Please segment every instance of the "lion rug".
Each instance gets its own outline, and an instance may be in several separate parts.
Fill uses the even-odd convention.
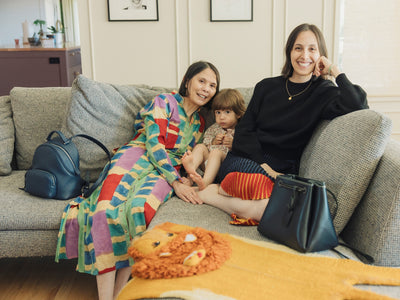
[[[118,295],[118,300],[150,298],[177,298],[193,300],[202,299],[228,300],[235,299],[369,299],[394,299],[388,296],[378,294],[370,290],[357,288],[356,284],[369,285],[377,285],[400,286],[400,269],[367,265],[353,260],[302,254],[280,245],[262,241],[253,241],[229,235],[192,227],[170,223],[162,223],[132,241],[129,251],[135,262],[132,268],[132,278]]]

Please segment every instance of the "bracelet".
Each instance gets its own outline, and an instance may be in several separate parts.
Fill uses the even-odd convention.
[[[331,76],[332,76],[331,71],[332,71],[332,67],[334,64],[333,63],[329,66],[328,71],[328,75]]]

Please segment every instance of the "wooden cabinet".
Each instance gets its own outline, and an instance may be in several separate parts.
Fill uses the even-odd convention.
[[[0,48],[0,96],[8,95],[11,89],[16,86],[25,87],[40,87],[63,86],[71,86],[76,76],[82,73],[81,66],[81,56],[80,47],[60,48],[48,48],[34,47],[30,48]]]

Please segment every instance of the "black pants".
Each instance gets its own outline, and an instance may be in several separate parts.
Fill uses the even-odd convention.
[[[234,155],[232,152],[228,152],[227,156],[222,163],[217,176],[216,181],[219,183],[224,179],[226,175],[233,172],[250,173],[259,173],[269,177],[273,181],[275,180],[256,162],[250,159]],[[271,168],[280,173],[289,174],[298,174],[299,164],[297,161],[291,160],[283,160],[277,159],[264,153],[265,161]]]

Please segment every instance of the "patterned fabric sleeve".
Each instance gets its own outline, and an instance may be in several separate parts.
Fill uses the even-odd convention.
[[[180,177],[173,165],[166,150],[167,136],[167,129],[169,125],[171,109],[167,98],[162,95],[154,97],[153,101],[149,102],[140,113],[144,124],[145,135],[146,137],[145,144],[148,154],[149,159],[157,170],[170,184],[176,180],[180,180]]]

